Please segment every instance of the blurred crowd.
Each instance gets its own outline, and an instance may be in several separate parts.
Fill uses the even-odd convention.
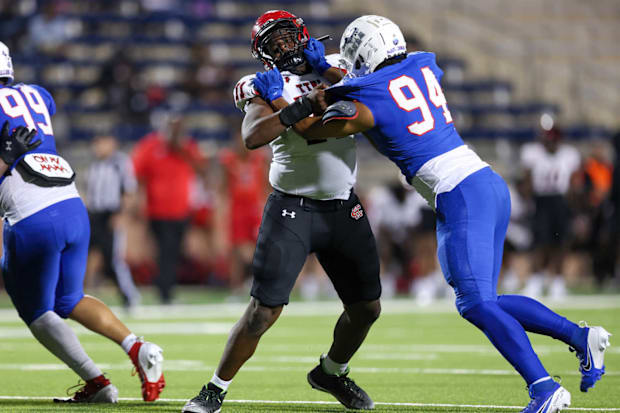
[[[205,285],[229,289],[235,295],[246,295],[253,252],[264,202],[270,190],[268,181],[269,149],[245,150],[240,135],[240,116],[228,112],[224,118],[228,139],[208,146],[193,137],[184,108],[189,102],[234,110],[231,99],[233,85],[238,79],[238,69],[221,62],[211,44],[196,40],[188,44],[189,55],[176,87],[166,87],[164,82],[151,82],[145,74],[149,67],[134,61],[141,48],[119,46],[92,76],[90,87],[69,91],[44,82],[46,67],[36,62],[63,62],[67,57],[66,43],[73,37],[100,33],[105,22],[73,19],[70,12],[105,14],[112,11],[133,17],[146,13],[175,13],[207,18],[214,13],[214,3],[207,0],[180,1],[160,0],[87,2],[20,0],[0,0],[0,37],[17,56],[16,79],[29,79],[49,89],[61,109],[78,100],[84,107],[107,108],[116,116],[108,123],[139,126],[141,139],[133,143],[115,129],[102,124],[101,133],[90,141],[91,151],[82,192],[91,215],[92,241],[86,282],[89,289],[109,280],[115,283],[128,308],[140,302],[140,285],[154,285],[162,303],[174,302],[176,284]],[[578,146],[564,138],[561,128],[548,125],[528,143],[516,145],[517,158],[504,175],[511,185],[512,213],[506,244],[501,286],[504,292],[522,291],[531,296],[564,297],[571,290],[611,291],[619,288],[620,182],[620,166],[620,134],[611,141],[589,141]],[[397,180],[366,186],[357,191],[367,207],[379,247],[385,296],[412,295],[422,304],[449,294],[435,255],[434,214],[423,199],[404,182]],[[318,263],[311,256],[300,277],[299,294],[308,298],[334,294]],[[168,21],[164,24],[145,24],[140,35],[167,38],[184,37],[184,26]],[[62,142],[62,114],[54,117],[56,131]],[[411,49],[418,49],[416,38],[407,39]],[[19,59],[30,62],[20,74]]]
[[[93,221],[92,253],[87,282],[91,287],[101,283],[103,273],[116,282],[126,304],[139,302],[139,293],[132,283],[123,284],[123,267],[131,274],[129,278],[139,285],[155,285],[162,302],[172,302],[175,284],[196,284],[226,289],[235,297],[245,297],[251,280],[251,261],[264,203],[269,192],[268,173],[270,154],[267,148],[250,151],[243,146],[238,122],[230,126],[235,133],[231,144],[207,153],[184,131],[183,114],[171,113],[162,119],[159,129],[145,136],[124,156],[113,136],[98,136],[91,144],[96,161],[91,163],[85,197],[92,219],[103,213],[107,218],[112,248],[97,240],[97,220]],[[563,139],[561,129],[553,127],[531,142],[518,146],[518,165],[514,165],[514,179],[508,179],[512,202],[511,218],[506,241],[500,288],[503,292],[520,292],[536,297],[564,298],[571,292],[614,291],[619,288],[618,238],[620,233],[620,179],[617,166],[620,152],[620,135],[616,135],[612,146],[609,142],[589,142],[579,148]],[[366,186],[357,191],[363,199],[379,246],[384,296],[411,295],[422,305],[451,294],[437,263],[434,212],[423,198],[402,179]],[[328,297],[334,293],[315,258],[310,256],[300,278],[297,292],[304,298]],[[118,187],[119,203],[98,206],[97,186],[106,204],[111,202],[110,188]],[[116,166],[104,170],[103,163],[118,162],[130,164],[128,168]]]
[[[518,162],[505,170],[513,171],[504,175],[508,179],[511,196],[511,218],[506,238],[500,290],[506,293],[519,292],[532,297],[547,296],[552,299],[563,299],[571,292],[603,292],[616,291],[620,286],[619,238],[620,234],[620,168],[614,166],[620,165],[620,133],[615,135],[612,142],[602,141],[590,141],[577,148],[575,144],[564,140],[562,132],[558,127],[551,127],[531,142],[516,146]],[[390,185],[373,188],[367,195],[368,212],[380,246],[383,274],[390,291],[410,293],[423,303],[450,293],[446,288],[434,254],[435,248],[433,213],[422,198],[404,183],[396,181]]]

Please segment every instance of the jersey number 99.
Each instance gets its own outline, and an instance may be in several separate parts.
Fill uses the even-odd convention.
[[[27,126],[30,130],[38,128],[44,135],[53,135],[53,131],[49,112],[45,103],[39,92],[35,89],[27,85],[20,85],[19,88],[26,100],[23,99],[21,94],[17,90],[10,88],[0,88],[0,106],[2,110],[8,117],[15,118],[22,117]],[[35,122],[30,111],[30,109],[36,113],[42,115],[44,120],[43,122]]]

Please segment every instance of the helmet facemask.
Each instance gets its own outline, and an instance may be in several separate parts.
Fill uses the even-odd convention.
[[[302,29],[292,22],[286,21],[280,21],[273,25],[273,27],[267,29],[264,34],[258,34],[253,54],[263,62],[268,68],[276,67],[281,71],[287,71],[297,74],[303,74],[307,68],[303,67],[306,62],[303,52],[306,39]]]

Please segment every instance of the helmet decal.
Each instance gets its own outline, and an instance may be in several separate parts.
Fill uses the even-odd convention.
[[[2,42],[0,42],[0,78],[7,78],[10,84],[14,78],[14,74],[12,62],[8,47]]]
[[[348,25],[343,34],[340,45],[340,53],[346,59],[351,76],[361,76],[373,72],[379,64],[392,57],[406,53],[406,42],[398,26],[390,20],[384,17],[372,15],[358,17]]]

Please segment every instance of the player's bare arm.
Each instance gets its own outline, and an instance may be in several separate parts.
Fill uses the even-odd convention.
[[[324,91],[328,85],[320,84],[312,91],[307,96],[311,103],[312,107],[312,111],[314,115],[322,114],[327,106]],[[315,117],[307,117],[292,125],[293,129],[298,133],[307,129],[319,118]],[[271,102],[272,108],[276,111],[280,111],[286,108],[289,104],[283,97]]]
[[[345,73],[342,69],[335,67],[330,67],[330,68],[326,70],[323,74],[323,76],[332,85],[338,83],[344,77]]]
[[[242,135],[245,145],[248,149],[255,149],[269,143],[280,135],[286,128],[280,121],[279,116],[279,112],[275,112],[272,108],[266,101],[259,97],[255,97],[246,104],[246,114],[242,123]]]
[[[374,118],[370,109],[360,102],[340,101],[328,107],[322,117],[311,118],[312,122],[308,122],[309,126],[304,130],[297,130],[303,137],[308,140],[332,138],[339,138],[366,131],[374,126]],[[340,107],[337,105],[343,105],[347,107]]]
[[[261,98],[255,97],[249,101],[246,107],[246,113],[242,125],[242,135],[245,144],[248,149],[255,149],[269,143],[276,138],[290,126],[287,120],[289,117],[293,120],[301,116],[293,105],[301,106],[301,102],[289,105],[284,98],[280,97],[272,101],[270,105]],[[315,118],[304,117],[293,125],[295,130],[305,130],[313,124],[315,119],[320,119],[319,117]],[[318,113],[322,111],[319,103],[316,99],[311,106],[313,112]],[[325,89],[325,85],[320,85],[315,89],[320,90]],[[284,117],[282,113],[284,110]]]

